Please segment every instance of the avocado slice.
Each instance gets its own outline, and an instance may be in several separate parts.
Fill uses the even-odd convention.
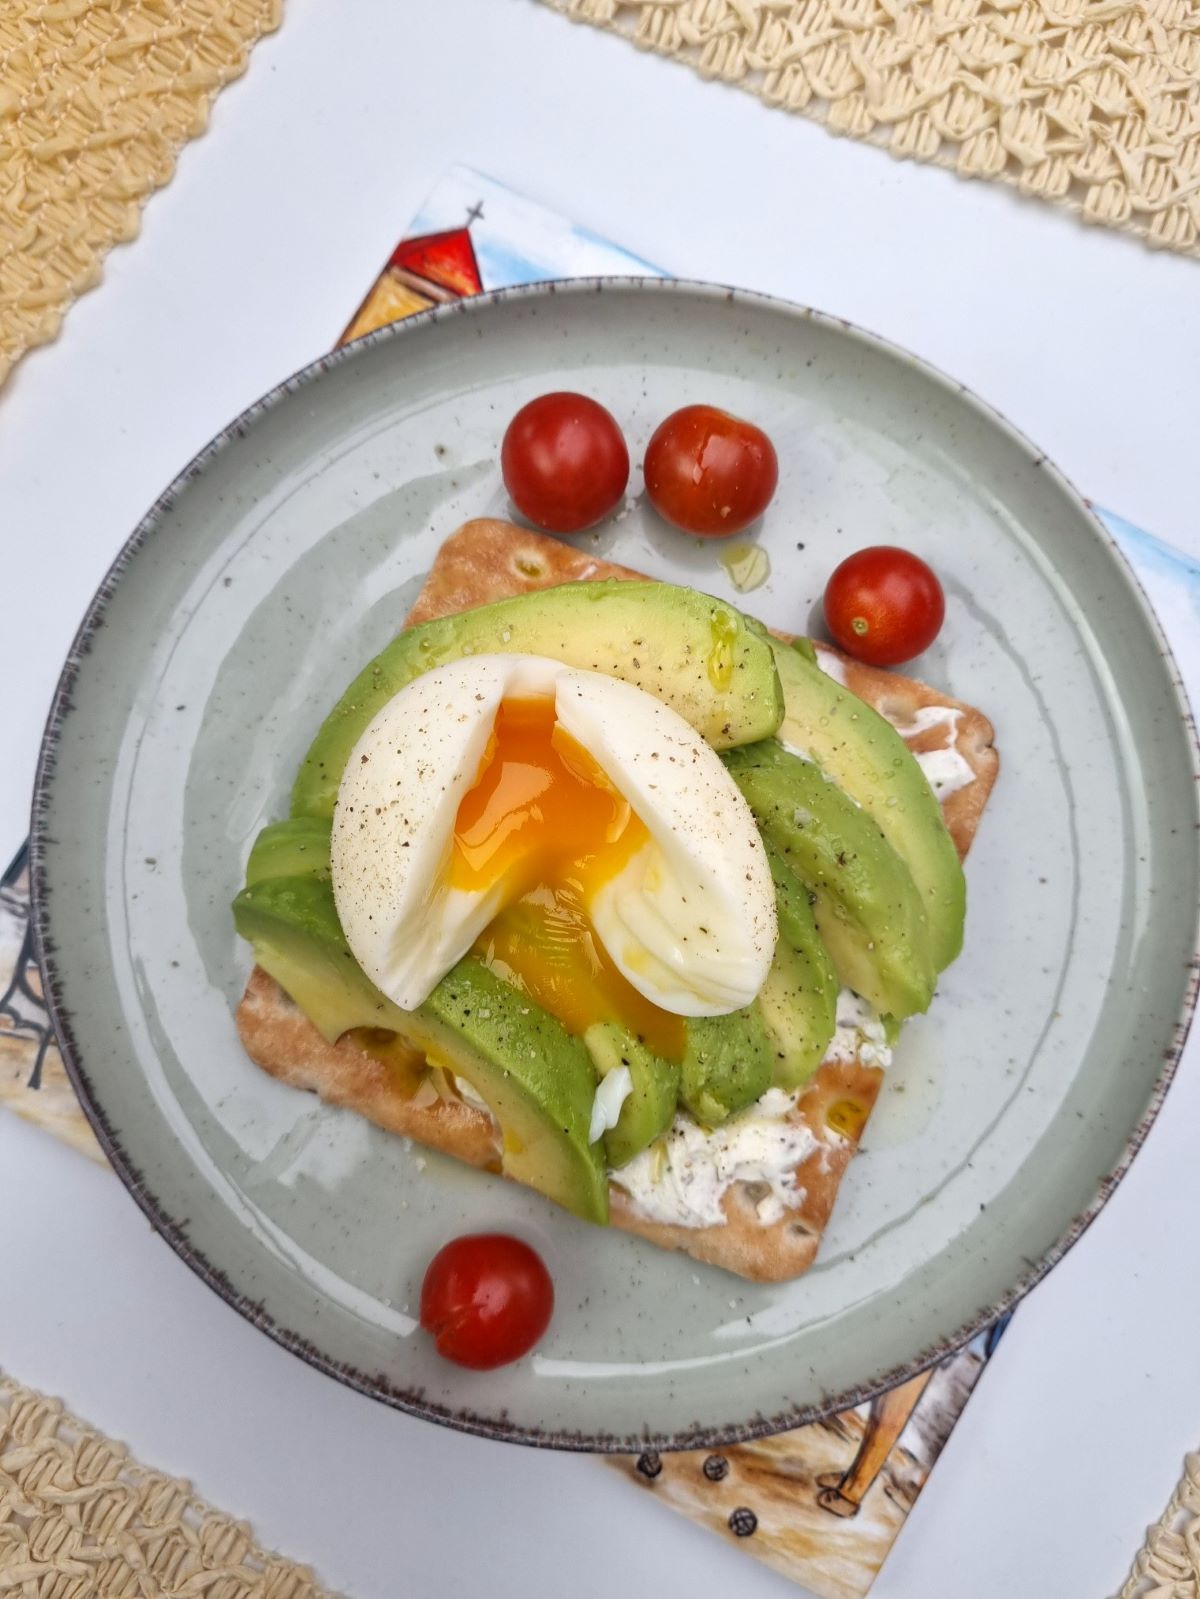
[[[292,816],[332,817],[341,774],[353,745],[383,705],[410,681],[429,670],[472,654],[500,652],[537,654],[634,683],[670,705],[719,750],[762,739],[776,731],[783,713],[783,701],[769,638],[760,624],[728,605],[691,589],[656,582],[612,581],[569,584],[516,597],[419,625],[403,632],[363,669],[322,724],[300,768],[292,793]]]
[[[680,1086],[681,1066],[652,1052],[623,1026],[614,1022],[594,1023],[584,1034],[584,1042],[600,1077],[623,1065],[631,1074],[632,1088],[622,1107],[617,1123],[604,1134],[606,1161],[612,1169],[624,1166],[663,1133],[673,1120]]]
[[[776,1086],[790,1090],[806,1084],[820,1064],[835,1032],[839,983],[833,963],[819,934],[809,896],[772,840],[763,839],[775,886],[779,933],[774,960],[757,1000],[775,1053],[773,1080]]]
[[[476,958],[468,957],[457,964],[405,1023],[405,1035],[425,1051],[427,1058],[469,1081],[494,1113],[503,1133],[502,1167],[506,1174],[536,1189],[585,1220],[602,1225],[608,1221],[608,1181],[600,1143],[588,1143],[597,1076],[584,1041],[569,1034],[557,1019],[533,1004]]]
[[[841,982],[868,1000],[880,1014],[901,1018],[928,1008],[936,980],[923,903],[907,867],[873,820],[812,762],[787,752],[776,739],[726,753],[722,758],[750,805],[762,834],[773,842],[802,885],[811,892],[815,922]]]
[[[810,758],[873,818],[889,843],[907,865],[925,906],[932,959],[939,972],[958,956],[962,945],[966,890],[962,866],[938,802],[914,756],[896,729],[882,716],[819,668],[808,640],[798,646],[773,644],[785,701],[784,719],[776,735],[783,743]]]
[[[596,1075],[585,1045],[472,957],[460,962],[437,986],[418,1012],[403,1012],[377,991],[354,961],[339,923],[329,882],[314,876],[265,879],[243,889],[233,903],[237,931],[252,943],[257,962],[280,984],[330,1042],[356,1026],[394,1030],[425,1053],[427,1059],[471,1083],[495,1115],[503,1133],[502,1169],[585,1219],[603,1224],[609,1215],[607,1179],[599,1145],[588,1144]]]
[[[331,827],[325,818],[300,817],[266,825],[259,833],[252,847],[246,868],[246,884],[250,886],[266,879],[316,876],[328,881],[330,874]]]
[[[329,882],[314,876],[264,879],[245,887],[232,902],[236,931],[252,944],[257,962],[285,990],[330,1043],[357,1026],[399,1031],[407,1025],[407,1016],[371,983],[352,956],[339,923]]]
[[[681,1066],[680,1100],[696,1121],[707,1127],[714,1127],[759,1098],[771,1086],[775,1051],[757,1000],[748,1007],[725,1015],[688,1019],[687,1046]]]

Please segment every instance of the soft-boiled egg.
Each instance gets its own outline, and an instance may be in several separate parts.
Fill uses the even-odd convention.
[[[473,949],[577,1034],[596,1021],[619,1020],[660,1052],[678,1059],[684,1044],[682,1017],[723,1014],[750,1003],[768,974],[777,934],[773,887],[765,854],[750,809],[713,750],[674,710],[633,685],[534,655],[469,656],[412,680],[375,716],[350,755],[338,794],[332,834],[332,879],[338,913],[352,952],[372,981],[402,1009],[416,1009],[455,962]]]

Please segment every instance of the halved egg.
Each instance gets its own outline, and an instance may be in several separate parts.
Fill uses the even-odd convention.
[[[355,957],[378,987],[402,1009],[415,1009],[452,965],[472,949],[577,1034],[596,1021],[620,1020],[658,1052],[677,1059],[684,1047],[683,1018],[732,1012],[754,999],[770,967],[777,933],[771,875],[751,812],[712,748],[673,710],[630,684],[534,655],[469,656],[413,680],[378,713],[351,753],[339,792],[332,834],[332,879],[339,917]]]

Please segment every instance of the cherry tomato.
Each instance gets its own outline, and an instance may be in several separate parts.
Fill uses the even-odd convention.
[[[830,578],[824,594],[825,619],[833,639],[845,652],[870,665],[891,666],[911,659],[931,646],[942,625],[945,609],[944,594],[937,576],[924,561],[900,547],[873,546],[854,553],[839,565]]]
[[[436,1253],[425,1274],[420,1297],[420,1325],[434,1337],[438,1352],[447,1359],[471,1369],[488,1370],[519,1359],[539,1341],[551,1319],[554,1299],[553,1281],[539,1255],[523,1241],[505,1234],[476,1234],[456,1238]]]
[[[516,413],[505,433],[501,450],[501,469],[505,485],[517,508],[537,526],[556,533],[572,533],[594,525],[615,509],[624,495],[629,473],[629,455],[621,430],[609,411],[585,395],[569,392],[553,392],[529,402]]]
[[[664,519],[687,532],[706,537],[723,537],[739,532],[763,514],[774,495],[778,479],[778,461],[772,442],[760,428],[711,405],[690,405],[670,414],[654,433],[645,453],[644,474],[649,500]]]

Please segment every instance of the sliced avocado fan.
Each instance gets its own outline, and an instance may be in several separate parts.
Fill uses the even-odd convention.
[[[415,1012],[400,1011],[371,984],[352,957],[338,918],[330,884],[317,873],[302,877],[262,879],[239,892],[233,904],[236,929],[252,944],[256,959],[331,1042],[357,1026],[396,1031],[424,1052],[426,1059],[468,1081],[489,1106],[501,1129],[503,1170],[587,1220],[603,1225],[608,1217],[607,1177],[599,1143],[588,1142],[596,1076],[587,1048],[557,1021],[472,957],[459,962]]]
[[[773,962],[757,1000],[775,1053],[773,1080],[775,1085],[791,1091],[802,1086],[816,1073],[836,1029],[838,976],[818,930],[808,891],[802,886],[775,843],[768,836],[763,840],[775,887],[779,935]]]
[[[732,747],[774,734],[783,713],[783,700],[769,638],[760,624],[729,605],[688,588],[652,582],[608,581],[574,583],[512,598],[406,629],[361,671],[322,724],[298,772],[292,795],[292,816],[331,817],[348,754],[379,710],[405,685],[427,671],[469,655],[499,652],[543,655],[576,668],[596,671],[633,683],[671,706],[717,749]]]
[[[681,1068],[680,1100],[700,1125],[714,1128],[759,1099],[772,1084],[774,1049],[757,999],[749,1007],[724,1015],[688,1019],[687,1046]]]
[[[930,952],[937,971],[944,969],[961,951],[965,911],[965,876],[937,799],[911,750],[891,723],[817,666],[812,645],[805,639],[794,646],[772,643],[785,698],[784,718],[775,736],[787,747],[809,758],[875,821],[885,838],[905,863],[922,898],[928,926]]]
[[[775,738],[723,754],[723,760],[748,801],[764,838],[770,841],[812,897],[813,917],[842,984],[865,997],[880,1014],[901,1018],[928,1008],[936,978],[924,906],[908,868],[871,818],[813,763],[787,752]]]
[[[839,983],[863,995],[895,1030],[901,1018],[927,1008],[937,975],[961,947],[965,891],[960,863],[932,791],[903,739],[887,721],[821,671],[808,640],[783,647],[734,608],[685,588],[634,582],[566,585],[408,629],[368,665],[326,719],[297,774],[290,820],[265,827],[254,844],[233,916],[261,964],[331,1042],[354,1028],[385,1029],[410,1041],[428,1060],[470,1083],[490,1107],[501,1129],[503,1170],[588,1220],[603,1223],[608,1215],[607,1167],[618,1169],[662,1136],[681,1104],[703,1125],[714,1127],[755,1101],[772,1084],[796,1090],[813,1076],[834,1033]],[[775,884],[780,934],[770,974],[753,1005],[727,1016],[688,1020],[683,1061],[665,1061],[616,1021],[596,1023],[580,1038],[478,958],[461,960],[414,1013],[401,1011],[372,984],[353,958],[338,919],[329,875],[330,820],[347,755],[378,709],[411,679],[445,662],[498,649],[541,655],[631,681],[676,708],[718,751],[756,816]],[[627,1067],[632,1084],[615,1126],[593,1145],[588,1139],[597,1077]]]
[[[331,823],[327,818],[299,817],[265,825],[255,839],[246,867],[246,885],[251,886],[265,879],[314,876],[329,882],[331,874]]]
[[[680,1066],[654,1053],[625,1027],[615,1022],[598,1022],[589,1027],[582,1037],[600,1077],[622,1066],[630,1072],[632,1088],[621,1108],[617,1123],[604,1134],[605,1153],[609,1167],[617,1169],[625,1165],[657,1139],[670,1125],[675,1115],[680,1083]]]

